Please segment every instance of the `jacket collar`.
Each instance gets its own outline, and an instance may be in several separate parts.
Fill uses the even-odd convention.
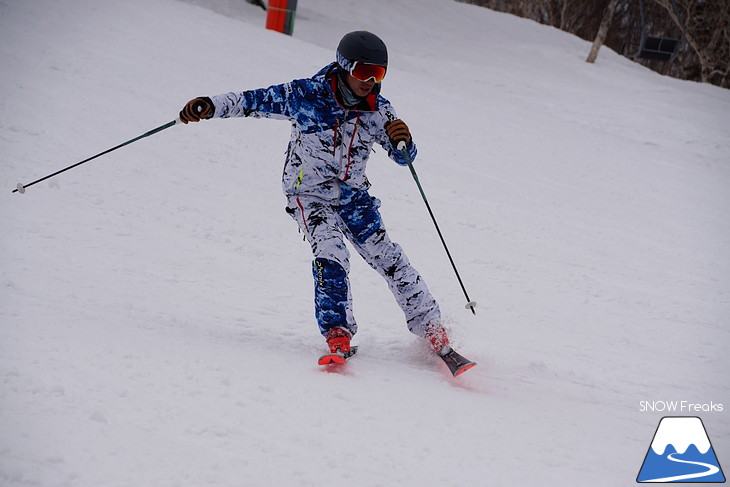
[[[343,102],[341,94],[338,87],[337,78],[339,74],[344,72],[337,63],[331,63],[326,69],[325,76],[325,80],[328,81],[334,97],[340,107],[360,111],[376,111],[378,108],[378,96],[380,91],[381,85],[380,83],[376,83],[371,93],[361,100],[357,105],[350,107],[346,107]]]

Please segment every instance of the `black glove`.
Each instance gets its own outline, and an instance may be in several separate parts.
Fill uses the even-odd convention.
[[[385,124],[386,132],[393,146],[397,147],[399,142],[405,142],[407,145],[411,140],[411,135],[409,131],[408,126],[402,120],[399,119],[392,121]]]
[[[185,124],[189,122],[197,122],[203,119],[210,119],[213,115],[215,108],[210,97],[198,97],[188,102],[180,112],[179,116],[181,121]]]

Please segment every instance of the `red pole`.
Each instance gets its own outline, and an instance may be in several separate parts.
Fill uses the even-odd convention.
[[[268,0],[267,16],[266,23],[266,28],[272,30],[290,35],[292,34],[297,3],[297,0]]]
[[[284,33],[284,24],[286,16],[286,10],[287,0],[269,0],[268,3],[266,24],[266,28],[272,30]]]

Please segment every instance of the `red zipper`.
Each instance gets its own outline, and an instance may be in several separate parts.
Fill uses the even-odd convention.
[[[358,128],[361,114],[358,113],[355,123],[355,128],[354,126],[352,137],[348,147],[347,154],[347,160],[348,160],[344,177],[341,181],[345,181],[348,179],[350,164],[351,166],[351,150]]]
[[[297,196],[296,201],[298,206],[299,206],[301,213],[302,219],[304,226],[305,229],[308,233],[308,226],[306,220],[306,218],[304,208],[299,198]]]

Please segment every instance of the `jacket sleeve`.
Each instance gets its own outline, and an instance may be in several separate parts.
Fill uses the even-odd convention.
[[[385,124],[398,119],[394,109],[387,101],[379,107],[379,112],[381,115],[381,122],[378,128],[377,141],[387,152],[390,158],[400,165],[405,166],[409,165],[401,150],[394,147],[389,138],[385,129]],[[406,145],[406,150],[412,163],[417,155],[417,148],[412,138]]]
[[[291,82],[258,89],[236,92],[232,92],[210,97],[215,107],[214,118],[246,117],[260,117],[286,119],[291,119],[297,105],[297,96],[301,89],[299,81],[295,80]]]

